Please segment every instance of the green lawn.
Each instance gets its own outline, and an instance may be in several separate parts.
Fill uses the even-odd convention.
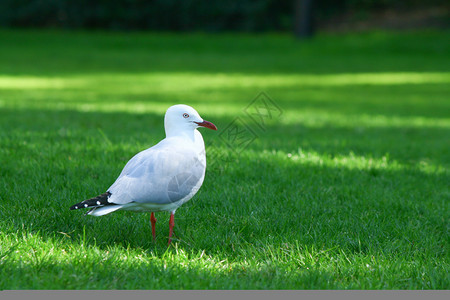
[[[437,31],[393,33],[379,32],[339,35],[322,34],[312,41],[297,41],[287,35],[233,35],[27,31],[0,31],[0,289],[450,289],[449,267],[450,67],[449,31]],[[193,105],[205,119],[218,125],[219,131],[201,130],[207,145],[208,167],[205,181],[199,193],[175,213],[174,245],[167,247],[169,213],[157,213],[156,243],[152,242],[149,215],[120,212],[97,218],[69,209],[69,205],[104,192],[112,183],[130,157],[164,138],[163,115],[167,107],[178,103]],[[262,98],[252,101],[262,90],[272,99],[270,115],[252,116],[258,107],[263,114]],[[237,139],[232,135],[234,128],[240,131]]]

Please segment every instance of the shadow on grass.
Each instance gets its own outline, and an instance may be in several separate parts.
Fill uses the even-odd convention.
[[[443,61],[447,60],[448,46],[446,33],[437,31],[396,33],[378,32],[363,34],[331,35],[321,35],[308,42],[295,40],[292,36],[275,34],[271,35],[223,34],[186,34],[124,33],[46,31],[20,30],[1,30],[0,38],[8,47],[0,48],[0,55],[4,61],[0,67],[0,73],[21,74],[48,74],[54,76],[65,74],[100,72],[152,72],[156,71],[169,72],[214,72],[269,73],[279,71],[286,73],[338,73],[344,72],[433,71],[447,71],[448,67]]]
[[[23,99],[16,104],[6,103],[10,107],[15,105],[26,110],[36,108],[36,113],[40,110],[64,110],[79,109],[95,111],[101,106],[112,112],[116,111],[121,112],[129,108],[131,114],[142,109],[142,113],[153,114],[145,107],[160,106],[165,103],[169,106],[174,103],[188,103],[192,105],[211,108],[218,107],[220,111],[212,113],[224,113],[224,107],[232,107],[234,111],[243,109],[262,91],[270,91],[270,95],[283,110],[288,113],[295,110],[309,111],[313,114],[335,114],[339,117],[357,119],[358,115],[373,117],[389,117],[416,121],[434,119],[441,122],[447,119],[450,102],[444,100],[442,95],[448,94],[448,82],[409,82],[405,80],[393,86],[388,84],[363,84],[354,85],[351,78],[348,83],[336,86],[332,84],[328,86],[319,83],[328,79],[319,77],[307,80],[317,80],[317,86],[313,83],[304,85],[301,78],[294,81],[284,77],[275,78],[279,81],[286,81],[290,83],[280,86],[276,84],[271,85],[270,80],[254,79],[249,84],[239,82],[246,81],[246,77],[236,79],[231,75],[225,78],[210,79],[214,74],[199,77],[195,74],[182,74],[173,78],[165,74],[165,80],[155,80],[159,75],[153,75],[151,79],[130,77],[115,78],[116,74],[110,74],[115,80],[104,79],[99,81],[94,77],[81,79],[89,83],[86,87],[73,88],[66,82],[61,88],[47,89],[38,86],[46,83],[46,79],[29,89],[20,89],[24,79],[17,80],[15,88],[8,88],[8,83],[1,87],[4,99]],[[403,76],[393,73],[392,76]],[[370,76],[377,77],[376,73]],[[29,81],[40,80],[36,78]]]
[[[354,155],[370,159],[386,158],[404,165],[414,166],[423,163],[427,165],[448,165],[450,161],[447,151],[450,132],[445,125],[432,121],[446,119],[429,117],[411,125],[406,125],[412,116],[396,114],[396,110],[389,107],[379,108],[374,112],[369,108],[360,108],[364,115],[363,119],[348,122],[349,119],[358,118],[349,103],[332,110],[340,112],[315,123],[313,115],[310,119],[284,122],[284,115],[265,124],[262,131],[243,111],[236,115],[226,116],[208,116],[219,128],[218,132],[202,130],[206,145],[218,145],[227,151],[239,153],[244,150],[241,146],[227,148],[220,136],[238,115],[253,131],[257,140],[244,149],[257,152],[266,151],[279,151],[296,155],[300,151],[313,151],[319,155],[332,157]],[[163,116],[155,113],[109,112],[85,112],[73,110],[18,109],[2,108],[0,112],[2,135],[9,139],[12,135],[11,147],[22,149],[25,156],[27,149],[41,148],[40,153],[44,155],[58,155],[55,150],[62,151],[72,159],[100,151],[104,152],[130,150],[126,156],[122,156],[117,166],[127,161],[133,155],[139,151],[155,144],[164,137]],[[285,114],[290,113],[290,107],[295,108],[290,101],[278,101]],[[296,105],[307,108],[316,105],[314,101],[303,101]],[[445,110],[443,105],[433,103],[436,112]],[[16,141],[23,137],[22,144]],[[334,116],[340,120],[333,122]],[[326,107],[328,102],[319,106]],[[424,110],[420,107],[415,112]],[[45,148],[49,153],[42,153]]]

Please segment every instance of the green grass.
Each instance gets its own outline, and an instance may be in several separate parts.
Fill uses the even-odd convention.
[[[232,35],[27,31],[4,31],[0,32],[0,246],[0,289],[450,289],[449,266],[450,64],[448,31],[322,35],[309,42],[296,41],[287,35]],[[157,213],[157,241],[152,243],[149,215],[119,212],[99,218],[85,216],[79,211],[69,211],[69,205],[105,191],[118,175],[129,157],[163,139],[163,115],[167,107],[178,103],[193,105],[205,119],[215,123],[220,131],[203,130],[209,165],[203,187],[193,199],[178,210],[175,217],[174,244],[167,249],[168,213]],[[243,111],[260,91],[265,91],[282,110],[281,116],[275,115],[261,129]],[[225,129],[236,117],[252,129],[257,138],[245,148],[234,142],[230,148],[222,139],[230,141]]]

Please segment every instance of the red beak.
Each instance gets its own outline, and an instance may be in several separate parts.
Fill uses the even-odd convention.
[[[205,127],[213,130],[217,130],[217,127],[212,123],[208,121],[203,120],[205,121],[201,122],[193,122],[195,123],[199,126]]]

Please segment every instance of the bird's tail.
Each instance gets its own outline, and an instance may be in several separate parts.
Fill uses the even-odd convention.
[[[96,197],[85,200],[74,205],[70,207],[70,210],[76,210],[82,208],[91,208],[91,210],[87,213],[90,214],[93,212],[98,208],[102,208],[106,206],[120,206],[119,208],[122,206],[111,203],[109,203],[108,200],[111,195],[110,191],[105,193],[100,195]]]
[[[99,207],[95,207],[88,211],[87,214],[94,216],[101,216],[105,215],[120,209],[124,206],[122,205],[108,205],[110,206]]]

